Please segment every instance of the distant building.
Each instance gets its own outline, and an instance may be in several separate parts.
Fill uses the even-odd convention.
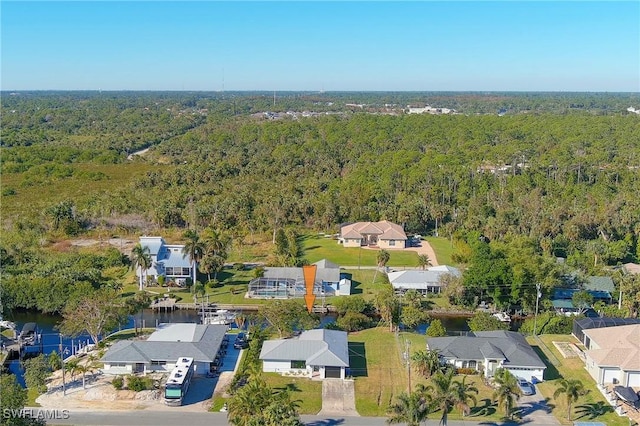
[[[345,247],[352,247],[371,246],[388,249],[406,248],[407,237],[401,225],[385,220],[377,222],[359,222],[343,225],[340,232],[339,241]]]
[[[167,244],[162,237],[150,237],[144,236],[140,238],[140,246],[149,248],[149,251],[152,262],[151,268],[145,271],[145,275],[157,281],[158,276],[165,276],[168,281],[174,281],[177,285],[184,286],[187,278],[191,278],[195,283],[195,272],[192,267],[189,257],[183,253],[184,245],[171,244]],[[139,279],[140,270],[136,269],[136,274]]]
[[[268,298],[283,299],[299,297],[303,297],[306,293],[303,268],[299,267],[266,267],[263,276],[253,280],[249,283],[247,297],[252,298]],[[313,264],[317,266],[313,293],[317,296],[342,296],[351,294],[351,280],[341,275],[340,266],[324,259]]]
[[[393,272],[388,273],[389,281],[395,290],[403,292],[409,290],[415,290],[422,294],[433,293],[440,293],[442,290],[441,278],[445,275],[452,275],[456,277],[461,277],[461,272],[457,268],[445,265],[438,265],[440,266],[431,267],[425,270],[409,270]]]

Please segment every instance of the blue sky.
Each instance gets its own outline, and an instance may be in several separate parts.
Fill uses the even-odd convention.
[[[397,2],[392,1],[260,2],[178,2],[160,1],[113,2],[1,1],[1,85],[3,90],[256,90],[513,91],[640,91],[640,2],[552,1],[445,2],[425,1]]]

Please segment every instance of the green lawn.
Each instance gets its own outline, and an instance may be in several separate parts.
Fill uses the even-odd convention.
[[[414,333],[399,333],[397,337],[384,326],[349,334],[349,344],[351,371],[355,380],[356,392],[356,408],[361,416],[386,416],[388,406],[400,392],[407,392],[409,385],[409,374],[406,363],[403,359],[403,354],[408,346],[410,354],[426,348],[426,336]],[[471,375],[469,376],[457,376],[455,380],[461,380],[466,377],[465,381],[474,383],[479,391],[477,398],[478,405],[473,408],[471,415],[466,419],[494,421],[502,419],[502,414],[498,412],[492,401],[493,390],[485,385],[480,376]],[[429,384],[428,380],[419,376],[412,368],[411,373],[411,387],[415,388],[418,383]],[[448,414],[450,419],[463,419],[462,414],[457,408]],[[436,412],[429,415],[429,419],[440,419],[440,413]]]
[[[407,391],[408,381],[405,366],[401,363],[400,349],[394,334],[386,326],[349,334],[349,345],[351,373],[355,380],[356,408],[359,414],[363,416],[385,416],[389,405],[400,392]]]
[[[446,238],[440,237],[425,237],[425,239],[431,246],[435,252],[438,264],[443,265],[448,265],[455,266],[451,260],[451,256],[454,250],[450,240]]]
[[[573,424],[567,420],[567,406],[561,395],[558,401],[553,400],[553,395],[561,378],[572,379],[579,379],[588,391],[587,395],[581,397],[573,406],[572,420],[591,421],[598,421],[610,426],[629,426],[629,420],[625,417],[620,417],[612,411],[599,416],[581,415],[576,415],[576,410],[583,410],[604,403],[604,407],[609,407],[603,396],[597,388],[595,382],[584,367],[584,362],[579,358],[563,358],[552,342],[557,341],[569,341],[577,344],[577,339],[569,335],[540,335],[545,347],[541,347],[535,339],[529,337],[528,341],[543,358],[549,367],[545,373],[545,381],[537,385],[537,389],[548,401],[553,410],[553,414],[564,424]],[[550,353],[561,363],[555,366],[549,361]]]
[[[270,387],[277,390],[282,390],[287,389],[290,393],[291,399],[299,403],[299,413],[315,415],[322,409],[322,381],[313,381],[307,378],[300,378],[285,376],[275,373],[263,373],[262,376]]]
[[[379,250],[375,249],[361,248],[345,248],[334,239],[321,237],[316,235],[307,235],[302,237],[303,246],[305,251],[305,258],[311,263],[324,259],[328,260],[342,266],[365,266],[374,267],[377,263],[376,258]],[[408,266],[413,267],[418,265],[418,258],[416,252],[397,250],[388,250],[390,254],[390,259],[387,266]]]

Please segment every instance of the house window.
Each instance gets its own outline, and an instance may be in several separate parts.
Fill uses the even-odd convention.
[[[302,369],[306,368],[306,361],[291,360],[291,368],[294,369]]]
[[[477,362],[474,360],[472,360],[468,362],[468,368],[471,368],[476,369],[477,367]]]
[[[395,246],[396,244],[395,240],[389,240],[389,246]]]
[[[185,267],[181,268],[182,270],[182,274],[180,275],[185,275],[189,276],[190,274],[190,268],[183,268]]]
[[[151,363],[152,366],[162,366],[166,365],[166,361],[158,361],[152,360]]]
[[[174,272],[174,268],[172,267],[166,267],[165,272],[167,273],[165,274],[170,276],[175,275]]]
[[[121,368],[126,367],[126,363],[111,363],[110,366],[110,368]]]

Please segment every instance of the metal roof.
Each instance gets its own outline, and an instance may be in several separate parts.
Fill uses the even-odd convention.
[[[170,324],[163,324],[159,331],[155,332],[146,341],[119,341],[110,347],[106,354],[102,357],[101,361],[107,363],[145,363],[151,361],[174,361],[181,357],[188,357],[200,362],[213,362],[227,330],[227,326],[223,325]]]
[[[298,338],[270,340],[264,342],[260,355],[260,359],[264,360],[283,361],[296,360],[300,361],[304,360],[308,365],[349,367],[348,345],[346,332],[336,330],[316,329],[303,332]]]

